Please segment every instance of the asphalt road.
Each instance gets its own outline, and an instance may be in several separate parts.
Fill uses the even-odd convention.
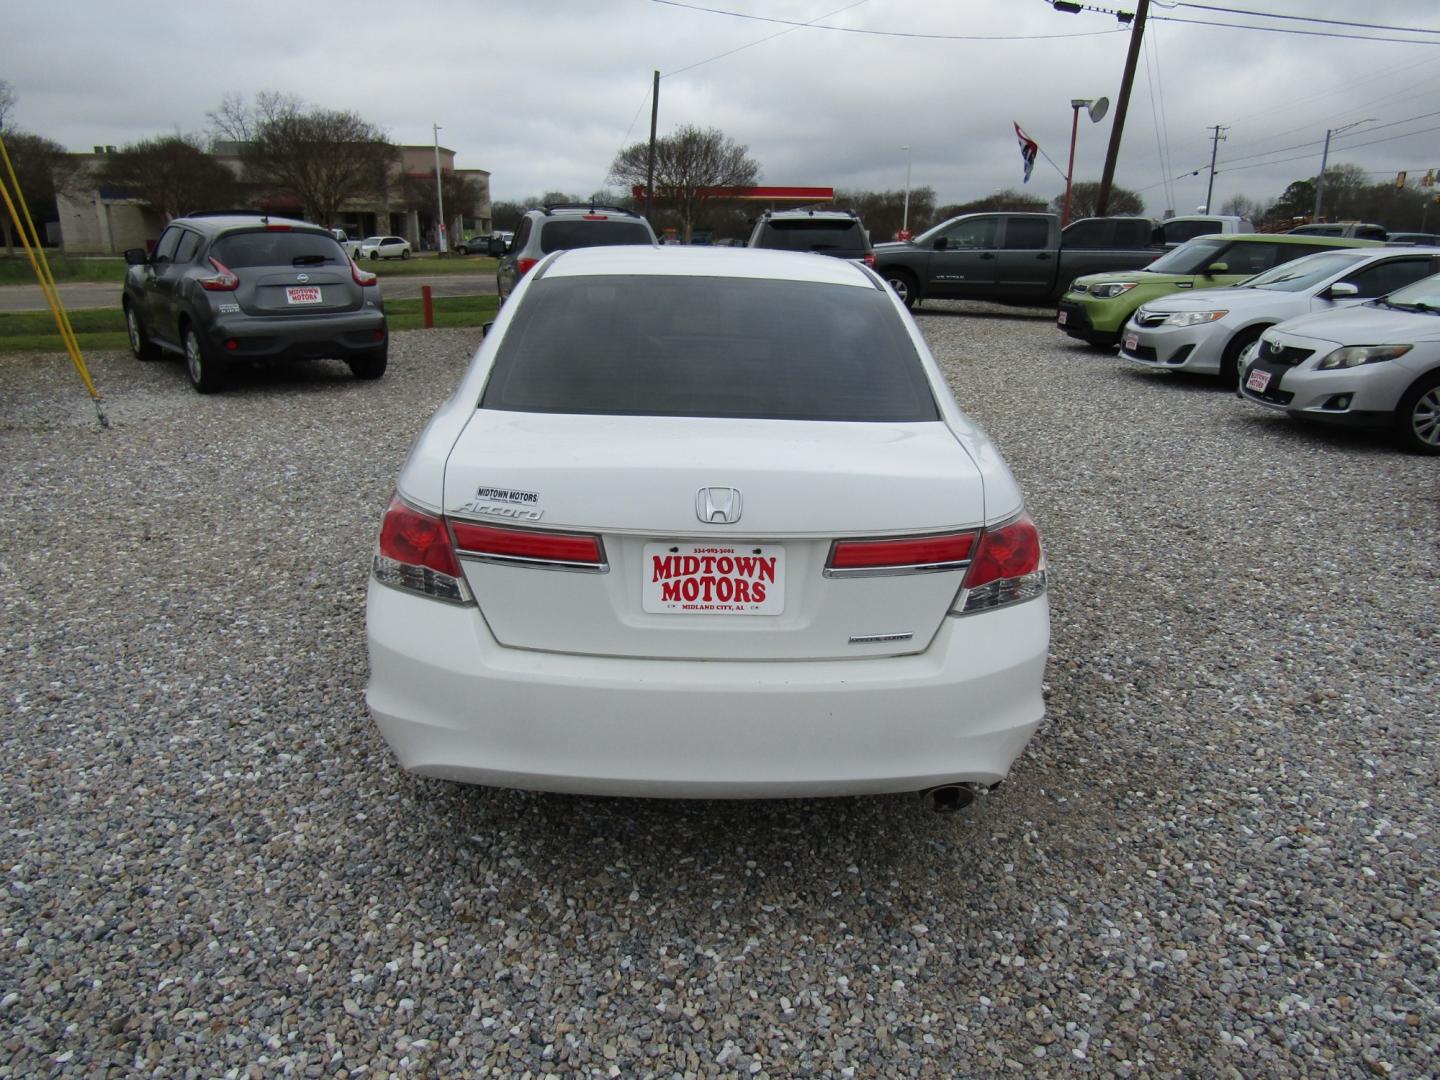
[[[496,284],[494,276],[485,274],[440,275],[428,280],[418,277],[397,277],[382,281],[382,292],[387,299],[403,299],[420,297],[422,285],[431,284],[433,297],[495,294]],[[116,283],[64,283],[59,286],[61,298],[68,311],[119,306],[120,285]],[[46,311],[49,307],[39,285],[0,285],[0,312]]]

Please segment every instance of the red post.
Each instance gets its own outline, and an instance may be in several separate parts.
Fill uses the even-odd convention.
[[[1061,225],[1062,229],[1069,223],[1075,150],[1078,131],[1078,114],[1080,106],[1072,104],[1073,117],[1072,122],[1072,135],[1070,147],[1069,165],[1066,177],[1066,188]]]
[[[421,292],[423,316],[423,326],[428,329],[434,327],[434,322],[432,292],[431,286],[427,284],[422,286]]]

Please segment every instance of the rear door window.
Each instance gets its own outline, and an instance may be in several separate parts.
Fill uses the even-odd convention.
[[[768,279],[608,275],[536,279],[502,340],[480,408],[532,412],[893,422],[937,421],[939,413],[917,353],[886,292],[876,288]]]
[[[175,263],[180,264],[188,264],[193,261],[199,249],[201,238],[198,234],[189,230],[184,230],[175,254]]]
[[[1005,223],[1003,246],[1005,250],[1042,250],[1048,248],[1050,225],[1048,220],[1031,218],[1008,218]]]
[[[1357,286],[1359,297],[1368,299],[1384,295],[1429,276],[1433,271],[1433,264],[1430,257],[1418,257],[1395,259],[1373,264],[1343,279],[1347,283]]]
[[[214,244],[213,255],[221,262],[232,269],[263,266],[286,267],[345,263],[347,259],[340,245],[329,234],[259,230],[259,231],[227,234]]]
[[[541,248],[544,253],[596,246],[651,244],[651,236],[645,225],[637,221],[621,220],[582,221],[552,220],[545,224],[541,236]]]

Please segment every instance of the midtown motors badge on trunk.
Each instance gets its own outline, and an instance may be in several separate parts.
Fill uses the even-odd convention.
[[[453,513],[477,514],[523,521],[540,521],[543,517],[544,511],[539,504],[540,495],[535,492],[496,486],[483,485],[478,488],[474,497],[466,503],[454,509]]]

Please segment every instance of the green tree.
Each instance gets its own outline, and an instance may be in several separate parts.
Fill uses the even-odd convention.
[[[685,243],[690,241],[699,211],[714,196],[713,188],[754,186],[759,174],[759,166],[749,157],[747,148],[734,142],[717,129],[701,129],[691,126],[683,126],[674,133],[657,140],[654,159],[654,200],[675,210],[681,223]],[[608,180],[627,188],[646,184],[650,144],[639,142],[619,152],[612,164]]]
[[[1044,212],[1050,208],[1042,198],[1012,189],[1007,189],[983,198],[966,203],[950,205],[939,209],[936,214],[937,221],[942,221],[962,214],[982,212]]]
[[[233,206],[243,201],[243,185],[230,170],[206,151],[200,138],[192,135],[173,135],[135,142],[104,158],[96,174],[99,183],[124,189],[166,220],[205,207],[216,208]]]
[[[22,198],[37,231],[43,237],[45,223],[58,220],[57,196],[68,188],[78,170],[78,161],[59,144],[45,137],[21,131],[12,127],[5,130],[3,136],[7,152],[15,172]],[[3,233],[7,255],[14,255],[14,235],[8,211],[0,203],[0,229]],[[5,175],[5,187],[10,189],[9,176]]]

